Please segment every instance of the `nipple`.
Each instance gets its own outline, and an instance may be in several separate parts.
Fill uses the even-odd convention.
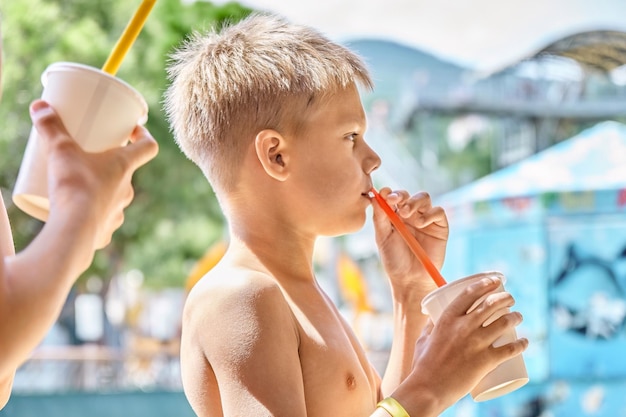
[[[350,390],[352,390],[356,389],[356,385],[357,385],[355,376],[350,373],[349,373],[346,379],[347,388]]]

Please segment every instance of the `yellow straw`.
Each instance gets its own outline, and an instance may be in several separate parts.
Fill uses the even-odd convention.
[[[143,0],[119,39],[110,55],[102,68],[103,71],[114,76],[126,54],[134,42],[142,28],[156,0]]]

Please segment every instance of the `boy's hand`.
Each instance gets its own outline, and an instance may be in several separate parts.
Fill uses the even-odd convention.
[[[131,181],[133,172],[156,156],[158,149],[157,143],[145,128],[137,126],[131,136],[129,145],[98,153],[90,153],[83,151],[77,143],[71,138],[57,114],[47,103],[41,100],[37,100],[31,104],[31,118],[41,138],[48,145],[48,186],[50,202],[50,216],[72,216],[75,221],[93,230],[93,249],[100,249],[108,244],[114,231],[122,225],[124,218],[123,211],[132,201],[134,193]]]
[[[392,192],[391,188],[383,188],[378,192],[388,203],[393,208],[397,208],[397,213],[407,226],[438,269],[442,267],[449,230],[447,218],[441,207],[433,207],[430,197],[427,193],[420,193],[410,196],[408,192],[401,190]],[[374,222],[377,244],[379,248],[382,262],[394,288],[398,290],[402,290],[421,282],[423,290],[431,290],[436,287],[430,278],[426,281],[417,278],[428,274],[399,234],[393,227],[389,219],[377,202],[372,199],[372,204],[374,211]]]
[[[508,312],[483,328],[483,323],[497,311],[514,306],[514,298],[508,292],[492,292],[500,285],[497,280],[485,278],[469,286],[446,308],[435,325],[430,320],[417,342],[414,355],[412,372],[406,380],[409,392],[417,390],[429,393],[440,402],[442,409],[448,407],[465,395],[488,373],[501,363],[523,352],[528,347],[528,341],[523,338],[496,348],[492,346],[493,342],[510,329],[520,324],[523,317],[517,312]],[[471,306],[483,296],[487,296],[472,312],[465,314]]]

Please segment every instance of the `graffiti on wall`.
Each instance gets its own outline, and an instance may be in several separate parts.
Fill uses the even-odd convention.
[[[626,246],[621,250],[616,258],[606,260],[597,255],[581,255],[575,243],[570,243],[566,249],[567,255],[562,268],[558,273],[554,281],[552,291],[552,314],[557,326],[564,329],[568,332],[593,340],[607,340],[615,338],[623,331],[626,323],[626,276],[621,276],[615,267],[621,261],[626,259]]]

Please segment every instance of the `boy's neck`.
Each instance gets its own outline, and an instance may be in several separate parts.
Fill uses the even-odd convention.
[[[231,240],[228,251],[234,262],[239,263],[246,267],[255,265],[259,269],[263,269],[280,281],[286,279],[291,281],[295,279],[308,281],[315,280],[312,258],[313,254],[314,241],[298,239],[293,236],[285,235],[284,231],[245,228],[243,233],[231,226],[230,231]]]

